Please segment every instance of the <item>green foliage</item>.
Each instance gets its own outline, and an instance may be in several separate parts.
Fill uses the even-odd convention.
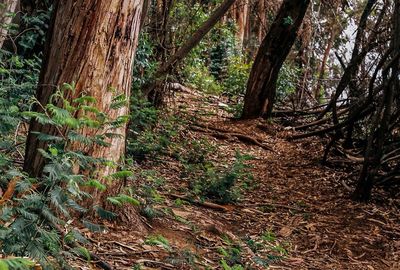
[[[50,97],[50,104],[42,104],[34,98],[33,103],[42,108],[42,112],[25,111],[20,115],[27,118],[34,117],[39,123],[53,125],[58,133],[52,134],[36,133],[39,139],[47,142],[48,148],[38,150],[47,160],[41,178],[29,178],[18,169],[7,163],[2,165],[0,169],[5,172],[0,177],[0,183],[7,185],[12,181],[17,180],[16,191],[18,195],[8,202],[0,210],[0,247],[4,254],[32,258],[48,269],[55,269],[59,266],[66,264],[61,254],[66,254],[70,253],[81,256],[89,253],[82,248],[78,247],[68,251],[64,251],[63,241],[80,243],[84,241],[82,236],[71,228],[66,222],[78,213],[83,214],[91,212],[97,213],[99,217],[107,219],[115,219],[117,215],[96,205],[89,208],[81,206],[82,200],[91,200],[91,195],[80,187],[89,186],[104,191],[107,187],[95,179],[94,171],[97,166],[113,165],[108,161],[87,156],[86,151],[95,145],[108,146],[106,139],[117,135],[113,134],[112,130],[125,124],[126,119],[111,119],[104,113],[100,112],[93,106],[95,99],[88,96],[82,96],[71,101],[64,98],[74,91],[74,84],[66,84]],[[111,198],[121,203],[138,204],[137,200],[126,194],[121,194]],[[83,218],[80,222],[89,229],[96,232],[105,230],[104,228]],[[129,171],[121,171],[108,176],[115,181],[132,175]],[[79,132],[83,129],[94,129],[96,136],[87,137]],[[123,97],[115,97],[111,105],[112,108],[119,108]],[[71,151],[67,146],[78,142],[82,147],[77,151]],[[86,172],[84,176],[75,173],[77,167]],[[68,231],[64,238],[60,234],[59,227]]]
[[[33,269],[33,266],[35,266],[35,262],[25,258],[9,258],[7,259],[0,259],[0,270],[29,270]]]
[[[19,136],[15,138],[9,135],[18,127],[23,120],[21,116],[22,111],[28,110],[29,103],[28,102],[34,94],[37,84],[41,63],[41,52],[44,47],[45,33],[47,29],[50,13],[50,9],[37,11],[33,14],[27,14],[19,13],[20,25],[11,24],[7,25],[0,25],[1,28],[7,28],[9,36],[14,39],[12,45],[6,42],[0,50],[0,117],[1,121],[0,130],[0,149],[6,149],[10,152],[17,152],[15,145],[20,140]],[[0,155],[0,163],[3,158]],[[14,16],[14,14],[9,14],[9,16]]]
[[[296,88],[297,84],[299,81],[300,71],[298,68],[285,63],[280,70],[279,76],[277,82],[277,87],[276,91],[277,91],[276,97],[278,101],[284,101],[287,97],[296,92]]]
[[[207,164],[202,168],[204,169],[198,180],[193,183],[193,188],[194,192],[201,196],[223,204],[230,203],[237,201],[239,197],[239,189],[235,186],[239,180],[248,181],[252,179],[253,177],[249,170],[250,166],[245,162],[252,158],[251,156],[243,155],[237,152],[236,155],[236,159],[233,165],[227,168],[220,168],[216,167],[211,164]]]
[[[160,246],[169,251],[171,250],[171,247],[167,239],[161,235],[150,235],[145,241],[146,244],[151,245],[155,245]]]
[[[293,24],[294,22],[292,18],[293,17],[287,16],[289,17],[284,18],[283,23],[283,25],[288,26]]]
[[[32,14],[22,13],[20,19],[20,31],[23,31],[18,34],[17,44],[18,48],[18,53],[26,58],[29,58],[34,55],[39,56],[42,54],[42,51],[45,46],[46,34],[50,20],[52,9],[48,0],[41,0],[43,6],[47,6],[42,10],[36,9]]]
[[[149,34],[143,31],[140,34],[138,46],[136,52],[134,67],[133,76],[133,83],[132,87],[133,91],[133,96],[136,97],[140,94],[142,86],[149,82],[153,77],[153,75],[158,65],[154,57],[154,45],[152,42]]]
[[[288,249],[289,245],[284,242],[282,243],[275,234],[275,233],[269,230],[267,230],[259,236],[253,239],[249,237],[246,241],[247,246],[256,254],[258,254],[258,257],[253,258],[256,263],[263,267],[268,267],[271,263],[275,263],[280,261],[284,259],[289,253]]]
[[[226,76],[223,82],[224,88],[224,93],[230,97],[239,97],[244,96],[246,89],[249,76],[252,64],[253,63],[246,63],[246,62],[243,56],[233,56],[228,59],[227,72]]]
[[[131,99],[130,114],[131,114],[129,126],[131,134],[135,136],[139,133],[147,129],[150,129],[155,126],[159,117],[159,110],[154,107],[151,103],[144,98],[137,95],[133,95]]]
[[[219,246],[218,251],[222,257],[221,262],[220,260],[221,267],[225,270],[244,270],[244,268],[242,265],[242,250],[240,246],[234,243],[228,238],[226,237],[224,242],[226,243],[226,247],[220,247]]]
[[[211,75],[209,69],[203,64],[201,60],[195,62],[195,64],[191,65],[186,65],[183,71],[183,75],[187,81],[187,85],[194,88],[198,90],[204,91],[205,93],[214,94],[218,94],[222,92],[222,87],[217,81],[213,75]]]
[[[230,22],[217,24],[203,40],[193,49],[185,60],[181,70],[184,82],[190,86],[206,93],[219,94],[223,93],[231,95],[243,92],[244,86],[247,80],[249,64],[245,64],[245,59],[237,48],[235,23]],[[189,10],[196,10],[196,12],[190,12],[184,3],[177,3],[173,11],[174,15],[187,24],[183,29],[180,36],[185,34],[185,37],[194,31],[210,15],[210,10],[201,8],[201,5],[197,4]],[[177,45],[180,44],[178,40]]]
[[[149,159],[156,159],[161,155],[167,153],[169,148],[173,145],[173,138],[177,135],[176,128],[177,120],[172,117],[166,118],[159,118],[159,111],[156,109],[148,102],[143,99],[138,98],[134,98],[132,102],[131,121],[129,127],[129,139],[127,143],[127,153],[129,158],[132,158],[137,161],[143,161]]]

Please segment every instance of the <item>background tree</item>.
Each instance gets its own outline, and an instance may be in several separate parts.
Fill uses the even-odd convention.
[[[284,1],[279,11],[277,16],[268,33],[264,39],[259,49],[251,71],[245,96],[242,117],[244,119],[263,117],[267,117],[271,116],[274,101],[276,92],[276,87],[279,71],[291,48],[297,36],[297,32],[302,22],[310,1]]]
[[[7,39],[8,33],[8,28],[9,28],[13,18],[13,13],[15,13],[17,9],[18,5],[18,0],[3,0],[1,1],[0,2],[0,50],[3,46],[3,42]]]

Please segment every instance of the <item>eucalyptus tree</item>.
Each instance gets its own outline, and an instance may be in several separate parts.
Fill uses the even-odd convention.
[[[66,98],[70,100],[86,95],[93,97],[96,101],[95,106],[98,111],[108,113],[110,118],[116,118],[126,116],[129,112],[127,103],[112,111],[110,107],[114,96],[130,97],[133,63],[138,40],[142,14],[143,0],[80,0],[76,1],[55,1],[54,12],[48,36],[36,97],[40,104],[48,104],[52,95],[65,83],[74,83],[75,89]],[[25,156],[24,170],[33,177],[41,176],[45,163],[45,159],[38,150],[47,148],[47,142],[39,139],[37,133],[56,135],[60,130],[53,125],[40,123],[33,118],[30,125]],[[117,162],[123,157],[125,149],[126,125],[122,125],[118,129],[111,131],[120,135],[107,138],[107,146],[101,145],[93,145],[85,154],[93,157]],[[98,177],[104,181],[104,177],[113,172],[116,168],[105,166],[97,169]],[[91,137],[96,135],[93,130],[83,128],[80,132],[82,136]],[[80,143],[68,146],[76,150],[84,148]],[[32,110],[42,112],[41,106],[37,105]]]

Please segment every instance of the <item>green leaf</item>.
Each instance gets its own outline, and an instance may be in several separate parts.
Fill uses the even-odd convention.
[[[105,191],[106,189],[106,185],[105,185],[101,183],[97,180],[92,179],[92,180],[87,181],[85,184],[85,186],[93,187],[101,191]]]
[[[118,215],[110,211],[106,210],[101,207],[97,206],[92,207],[94,208],[97,214],[98,214],[100,218],[110,220],[114,220],[117,216]]]
[[[125,170],[126,171],[119,171],[110,175],[110,177],[117,179],[122,179],[133,176],[133,172]]]
[[[0,270],[9,270],[9,268],[7,264],[4,260],[0,260]]]
[[[105,229],[105,227],[97,224],[92,223],[86,220],[82,220],[83,225],[91,231],[94,232],[103,232]]]
[[[120,201],[128,203],[135,206],[139,206],[140,204],[140,202],[132,197],[124,194],[122,194],[118,196],[120,200]]]
[[[71,253],[72,252],[79,256],[80,257],[84,258],[88,261],[92,260],[91,259],[90,252],[84,247],[78,247],[71,249]]]
[[[114,205],[121,206],[122,206],[122,202],[120,201],[118,197],[108,197],[107,200],[108,201]]]

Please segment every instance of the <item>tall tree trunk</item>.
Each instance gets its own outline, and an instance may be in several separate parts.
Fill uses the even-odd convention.
[[[281,66],[289,53],[292,46],[297,36],[297,32],[302,22],[309,4],[311,0],[285,0],[282,5],[268,33],[264,39],[259,49],[253,66],[251,71],[244,102],[244,107],[242,117],[244,119],[248,119],[262,117],[270,117],[276,92],[276,84]]]
[[[7,39],[8,31],[8,26],[12,21],[12,16],[11,14],[15,12],[17,8],[19,0],[0,0],[0,50],[3,46],[3,42]]]
[[[45,57],[40,76],[36,97],[43,104],[47,104],[55,89],[65,83],[75,82],[76,88],[70,99],[76,98],[84,93],[94,97],[99,111],[108,112],[111,119],[128,113],[128,105],[116,110],[110,110],[110,104],[113,96],[122,94],[129,98],[131,86],[132,67],[138,40],[143,0],[77,0],[75,1],[57,1],[45,51]],[[39,132],[52,135],[56,134],[54,126],[43,125],[32,119],[30,126],[30,131],[27,139],[24,168],[31,176],[39,176],[42,172],[45,162],[38,149],[47,149],[46,142],[38,140],[34,132]],[[123,136],[109,139],[110,147],[93,146],[87,154],[94,157],[103,158],[113,161],[119,161],[124,152],[126,129],[122,127],[115,131]],[[108,167],[98,168],[99,177],[109,174],[113,170]],[[85,136],[92,136],[92,130],[82,130],[81,133]],[[36,106],[35,110],[41,110]]]

